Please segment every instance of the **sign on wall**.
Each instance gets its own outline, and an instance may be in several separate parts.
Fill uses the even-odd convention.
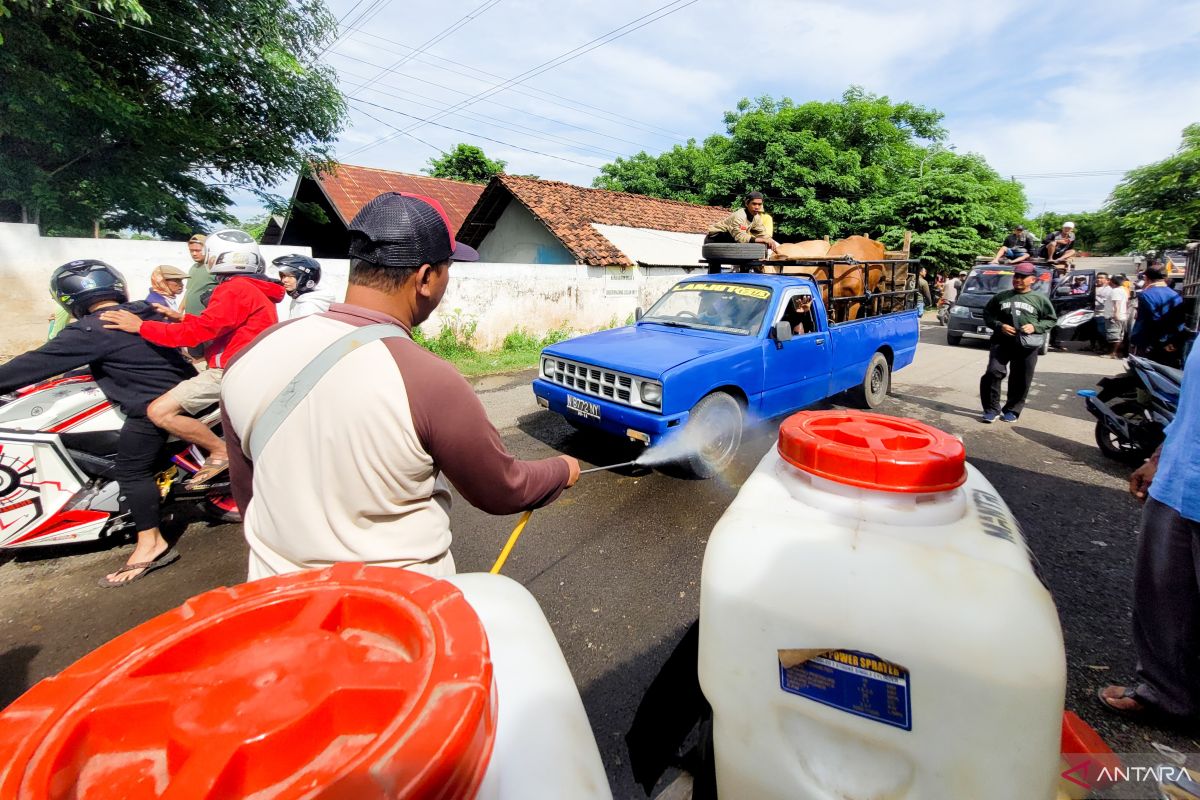
[[[636,277],[638,268],[630,266],[606,266],[604,280],[604,291],[606,297],[625,297],[636,296],[638,292]]]

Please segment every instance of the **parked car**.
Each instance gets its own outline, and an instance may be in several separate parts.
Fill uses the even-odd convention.
[[[887,395],[892,372],[912,363],[918,340],[918,320],[910,292],[876,295],[875,314],[832,324],[818,280],[802,275],[726,274],[686,279],[676,284],[631,326],[599,332],[554,344],[543,351],[533,390],[540,405],[564,416],[571,424],[652,445],[682,433],[697,444],[679,462],[690,472],[706,478],[731,461],[740,443],[743,423],[748,417],[767,418],[788,413],[852,388],[866,407],[877,407]]]
[[[961,345],[963,338],[989,340],[993,331],[983,322],[983,310],[989,300],[998,292],[1012,288],[1013,269],[1011,265],[979,265],[971,270],[950,312],[946,341],[951,345]],[[1036,265],[1036,279],[1033,290],[1050,298],[1053,269]],[[1048,336],[1042,352],[1049,346]]]

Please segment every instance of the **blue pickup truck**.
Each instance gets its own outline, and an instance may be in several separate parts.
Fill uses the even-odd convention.
[[[861,318],[832,324],[816,280],[803,275],[724,274],[684,279],[674,286],[632,325],[562,341],[543,350],[533,390],[540,405],[564,416],[573,426],[598,430],[652,445],[681,433],[699,444],[685,452],[680,465],[697,476],[708,477],[723,468],[737,452],[745,418],[768,418],[794,411],[848,389],[856,389],[864,406],[874,408],[886,398],[892,372],[912,363],[918,340],[918,319],[910,298],[902,297]]]

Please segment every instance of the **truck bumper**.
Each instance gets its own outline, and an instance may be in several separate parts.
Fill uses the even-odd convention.
[[[570,391],[563,387],[540,378],[534,380],[532,385],[534,393],[540,405],[577,423],[616,436],[653,445],[660,441],[669,433],[680,429],[686,424],[689,414],[685,412],[673,415],[654,414],[590,395]],[[567,397],[573,397],[588,404],[598,411],[598,418],[580,412],[568,407]]]

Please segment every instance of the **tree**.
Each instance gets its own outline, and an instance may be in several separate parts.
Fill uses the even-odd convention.
[[[460,142],[453,150],[439,158],[430,158],[429,163],[430,167],[421,170],[433,177],[480,184],[486,184],[494,175],[503,173],[507,164],[504,160],[490,160],[481,148]]]
[[[764,192],[777,234],[789,239],[838,238],[854,234],[882,235],[891,245],[898,245],[906,229],[914,232],[914,253],[928,260],[931,268],[962,268],[978,254],[995,250],[990,241],[1024,216],[1025,199],[1021,186],[1005,181],[977,155],[956,155],[940,145],[946,134],[939,111],[870,94],[858,87],[850,87],[839,101],[796,104],[790,99],[741,100],[736,110],[725,114],[726,134],[710,136],[701,146],[692,141],[657,156],[640,153],[604,166],[594,183],[597,187],[733,208],[751,189]]]
[[[1119,254],[1129,249],[1128,241],[1120,227],[1120,220],[1110,212],[1102,209],[1098,211],[1065,213],[1053,212],[1045,212],[1030,220],[1028,224],[1033,233],[1043,236],[1060,229],[1064,222],[1069,220],[1076,222],[1076,235],[1082,251],[1098,255],[1108,255]]]
[[[1161,161],[1131,170],[1112,192],[1106,209],[1117,218],[1119,227],[1127,242],[1136,250],[1155,251],[1170,247],[1178,247],[1193,239],[1200,239],[1200,123],[1195,123],[1184,129],[1181,145],[1175,154]]]
[[[110,229],[134,228],[176,238],[227,219],[228,189],[247,188],[274,210],[284,201],[259,190],[311,165],[327,168],[330,144],[345,120],[345,106],[330,69],[316,60],[337,26],[322,0],[217,0],[200,4],[177,0],[101,0],[91,6],[104,11],[63,14],[56,4],[19,0],[4,23],[5,40],[0,53],[0,206],[15,204],[46,229],[90,228],[95,220]],[[148,21],[133,12],[142,8]]]

